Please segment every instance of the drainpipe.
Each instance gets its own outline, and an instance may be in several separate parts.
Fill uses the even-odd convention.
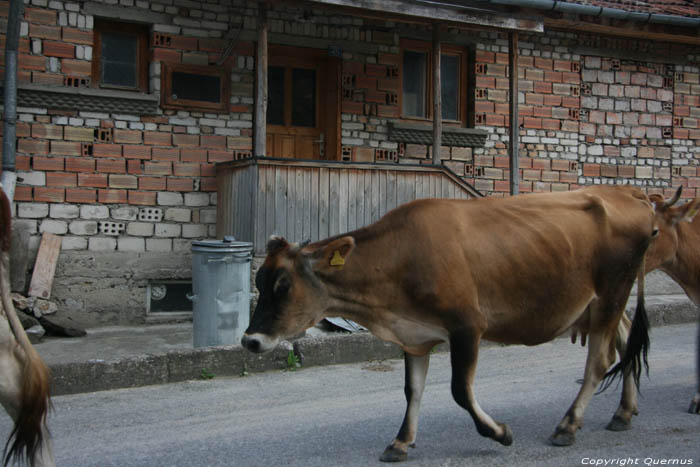
[[[14,198],[14,194],[16,182],[15,164],[16,152],[17,93],[17,61],[21,19],[23,8],[23,0],[10,0],[5,52],[4,112],[2,167],[2,172],[0,176],[0,184],[11,202]]]
[[[597,16],[622,20],[645,22],[692,28],[700,28],[700,18],[694,18],[662,14],[634,12],[612,8],[598,7],[565,2],[558,0],[487,0],[489,3],[519,7],[556,11],[566,13],[590,16]]]

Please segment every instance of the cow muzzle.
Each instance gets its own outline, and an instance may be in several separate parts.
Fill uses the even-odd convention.
[[[279,342],[279,338],[272,338],[263,334],[256,333],[251,335],[245,334],[242,338],[241,345],[249,351],[255,353],[261,353],[269,351],[275,348]]]

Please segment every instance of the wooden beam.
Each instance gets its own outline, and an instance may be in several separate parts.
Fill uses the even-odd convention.
[[[61,249],[62,237],[45,232],[44,231],[40,244],[28,293],[29,296],[33,296],[47,300],[50,298],[52,286],[58,258]]]
[[[254,154],[257,158],[266,156],[266,130],[268,94],[268,34],[267,5],[264,1],[259,4],[259,13],[258,36],[256,55],[256,79],[257,83],[255,103]]]
[[[436,20],[453,25],[473,25],[503,29],[510,29],[534,32],[544,32],[544,25],[540,19],[520,17],[513,17],[512,13],[505,13],[489,10],[484,10],[477,13],[468,9],[453,6],[436,4],[430,6],[399,0],[306,0],[308,3],[362,10],[368,12],[372,11],[391,15],[393,20],[402,22],[404,17],[409,23],[419,19],[424,23],[431,22]]]
[[[517,195],[519,192],[519,127],[518,102],[518,33],[512,30],[509,34],[509,105],[510,124],[509,147],[510,171],[510,195]]]
[[[433,24],[433,37],[432,41],[433,61],[433,163],[437,165],[441,163],[442,129],[441,70],[441,53],[440,30],[440,26],[437,22]]]

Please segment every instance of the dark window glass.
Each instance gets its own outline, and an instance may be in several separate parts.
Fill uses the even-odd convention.
[[[137,62],[138,54],[137,50],[138,40],[136,36],[122,34],[111,32],[103,32],[101,40],[102,45],[101,49],[101,84],[123,87],[128,87],[132,88],[137,87],[138,83],[137,78]]]
[[[442,109],[442,118],[449,120],[459,120],[459,83],[460,61],[459,56],[449,55],[441,55],[441,87]]]
[[[315,70],[301,69],[294,68],[292,72],[292,126],[311,127],[316,127],[316,98],[315,94],[316,84],[316,74]]]
[[[172,72],[172,97],[175,101],[183,99],[188,100],[217,103],[221,102],[221,85],[219,76],[206,75],[182,72]]]
[[[268,68],[268,92],[267,115],[267,123],[275,125],[284,125],[284,80],[285,68],[272,66]]]
[[[403,101],[403,115],[409,117],[426,117],[426,80],[427,54],[419,52],[405,51],[403,58],[403,93],[402,97]]]

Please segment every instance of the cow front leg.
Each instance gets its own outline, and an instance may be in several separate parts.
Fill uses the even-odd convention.
[[[405,385],[404,390],[407,403],[407,407],[402,425],[396,437],[381,455],[380,460],[384,462],[396,462],[405,461],[407,458],[408,447],[414,447],[416,437],[420,404],[425,385],[426,377],[429,365],[430,353],[422,356],[417,356],[405,353]]]
[[[611,431],[624,431],[631,429],[631,421],[633,416],[638,414],[637,391],[631,367],[624,373],[623,378],[622,396],[619,406],[606,428]],[[631,322],[624,313],[617,327],[617,332],[615,342],[618,355],[621,360],[625,353]]]
[[[478,433],[485,437],[489,437],[506,446],[512,445],[512,432],[506,424],[496,422],[481,408],[476,400],[473,390],[473,385],[476,369],[480,338],[480,334],[470,331],[465,331],[451,335],[450,346],[452,370],[452,379],[451,386],[453,398],[459,405],[470,413],[476,426]]]
[[[584,380],[577,396],[550,438],[550,442],[557,446],[568,446],[574,444],[576,431],[582,426],[584,412],[597,387],[614,358],[614,351],[610,352],[611,339],[598,330],[589,334],[589,346],[584,375]]]

